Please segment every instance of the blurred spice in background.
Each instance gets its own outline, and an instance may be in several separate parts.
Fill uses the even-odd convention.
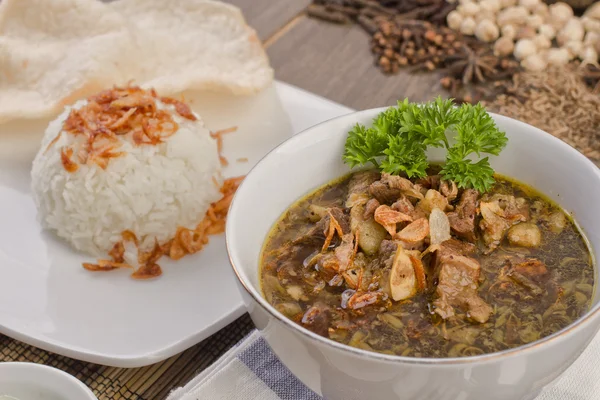
[[[533,125],[560,138],[580,151],[598,165],[600,165],[600,95],[593,93],[578,75],[578,65],[571,64],[566,67],[552,67],[542,72],[524,72],[514,76],[512,85],[508,90],[508,94],[502,94],[492,101],[484,104],[489,109]]]
[[[600,165],[600,71],[597,55],[600,51],[600,1],[586,9],[581,17],[576,16],[569,5],[559,2],[550,6],[539,0],[314,0],[307,10],[308,16],[337,24],[359,24],[371,38],[371,48],[375,64],[386,74],[393,75],[405,68],[412,73],[441,72],[441,85],[456,102],[483,102],[490,110],[527,122],[556,136],[573,146]]]

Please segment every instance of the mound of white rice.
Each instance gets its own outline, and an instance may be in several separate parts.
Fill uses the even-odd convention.
[[[95,164],[79,164],[79,168],[73,173],[66,171],[61,161],[61,148],[72,145],[78,136],[64,132],[52,146],[47,147],[59,134],[69,113],[69,108],[48,126],[32,167],[32,187],[39,219],[44,228],[50,229],[77,249],[93,256],[105,258],[116,242],[122,241],[122,231],[129,230],[135,233],[140,242],[140,249],[144,251],[152,249],[156,238],[161,244],[173,238],[178,227],[194,229],[203,218],[210,204],[222,197],[215,182],[221,185],[220,166],[216,142],[200,119],[194,121],[181,117],[174,111],[174,107],[157,101],[158,108],[168,110],[179,127],[177,132],[158,145],[134,145],[130,134],[120,136],[123,145],[117,150],[125,154],[109,160],[106,170]],[[73,108],[81,108],[86,102],[81,100]]]

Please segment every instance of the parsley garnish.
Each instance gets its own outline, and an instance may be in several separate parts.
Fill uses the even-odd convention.
[[[454,181],[461,188],[474,188],[481,192],[489,190],[494,183],[493,172],[488,157],[482,157],[481,154],[498,155],[506,145],[507,139],[504,132],[500,131],[491,117],[481,105],[464,104],[456,108],[451,100],[443,100],[439,97],[435,100],[424,104],[410,103],[407,99],[398,102],[397,107],[390,107],[375,118],[370,128],[358,124],[348,133],[343,160],[352,167],[371,163],[384,172],[392,174],[404,174],[410,178],[417,177],[425,177],[428,164],[426,153],[427,147],[441,147],[447,150],[446,162],[440,173],[446,179]]]

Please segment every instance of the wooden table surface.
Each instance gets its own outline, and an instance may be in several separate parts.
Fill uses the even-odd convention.
[[[343,26],[330,24],[307,17],[304,10],[311,0],[228,0],[242,9],[248,23],[256,29],[266,48],[277,79],[294,85],[353,108],[362,109],[394,104],[399,99],[406,97],[416,101],[424,100],[443,93],[439,85],[439,77],[435,74],[410,75],[405,72],[392,76],[385,76],[375,67],[370,50],[368,35],[358,26]],[[175,388],[183,385],[212,363],[254,327],[247,314],[204,341],[180,354],[148,367],[132,369],[113,368],[74,360],[44,351],[0,335],[0,361],[31,361],[51,365],[69,372],[88,385],[101,400],[162,400]]]
[[[385,76],[375,65],[370,50],[370,38],[359,26],[337,25],[309,18],[304,11],[310,0],[228,0],[241,8],[249,24],[254,27],[263,41],[275,73],[276,78],[350,107],[357,109],[363,109],[395,104],[396,100],[406,97],[416,101],[427,100],[444,93],[439,84],[439,76],[435,74],[410,75],[406,71],[393,76]]]

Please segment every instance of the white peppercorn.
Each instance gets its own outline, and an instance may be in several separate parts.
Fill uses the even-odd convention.
[[[525,24],[526,20],[529,15],[529,11],[525,7],[519,6],[515,6],[504,9],[500,12],[497,17],[497,22],[499,26],[503,26],[509,24],[518,25]]]
[[[499,36],[499,31],[498,27],[495,23],[488,19],[483,19],[485,20],[480,21],[477,26],[475,30],[475,36],[480,40],[484,42],[490,42],[496,40]]]
[[[447,23],[448,27],[454,30],[459,30],[463,21],[464,18],[462,14],[455,10],[452,10],[447,16]]]
[[[480,10],[480,6],[477,4],[472,2],[468,2],[461,5],[456,9],[464,16],[475,16]]]
[[[515,26],[510,24],[508,24],[501,27],[501,36],[509,38],[513,40],[516,38],[517,30]]]
[[[523,60],[528,57],[536,53],[537,47],[531,39],[522,39],[516,42],[513,55],[519,60]]]
[[[543,23],[544,21],[543,17],[535,14],[534,14],[527,17],[526,24],[528,26],[535,29],[539,28]]]
[[[548,39],[552,40],[556,36],[556,32],[555,28],[551,25],[547,24],[543,24],[538,28],[538,32],[542,35],[546,36]]]
[[[549,49],[551,46],[551,41],[547,37],[538,34],[532,39],[538,50],[545,49]]]
[[[508,37],[503,36],[497,40],[494,44],[494,54],[498,57],[504,57],[509,56],[513,52],[514,48],[514,43],[512,39]]]
[[[462,22],[460,28],[460,32],[466,35],[473,35],[476,27],[476,22],[473,17],[466,17]]]

